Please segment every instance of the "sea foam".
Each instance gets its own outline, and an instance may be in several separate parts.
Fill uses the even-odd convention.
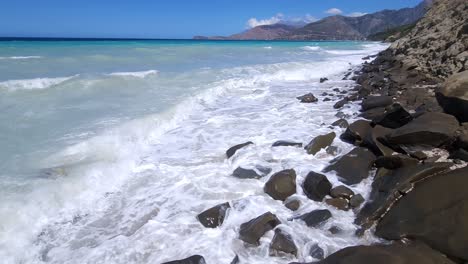
[[[117,72],[111,73],[108,75],[113,76],[130,77],[141,78],[145,78],[149,76],[153,76],[158,74],[158,71],[156,70],[150,70],[146,71],[128,72]]]
[[[23,90],[45,89],[48,88],[53,87],[70,80],[78,76],[77,74],[73,76],[66,77],[48,78],[39,78],[29,79],[15,80],[11,80],[0,82],[0,89],[6,89],[10,91]]]

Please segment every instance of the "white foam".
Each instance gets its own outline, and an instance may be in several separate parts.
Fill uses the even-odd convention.
[[[0,60],[22,60],[35,59],[39,59],[44,57],[41,56],[12,56],[8,57],[0,57]]]
[[[266,46],[262,48],[266,49],[273,49],[273,47],[271,46]]]
[[[44,89],[53,87],[70,80],[78,76],[79,75],[66,77],[48,78],[39,78],[29,79],[15,80],[11,80],[0,82],[0,89],[6,89],[12,91],[21,90],[25,90]]]
[[[303,50],[308,51],[317,51],[321,50],[321,47],[315,46],[305,46],[300,48]]]
[[[108,75],[113,76],[132,77],[141,78],[145,78],[149,76],[153,76],[158,74],[158,71],[156,70],[150,70],[146,71],[128,72],[117,72],[111,73]]]

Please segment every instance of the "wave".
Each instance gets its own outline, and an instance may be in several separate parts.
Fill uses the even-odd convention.
[[[272,49],[272,47],[270,46],[266,46],[262,48],[266,49]]]
[[[11,80],[0,82],[0,89],[6,89],[10,91],[23,90],[46,89],[60,84],[78,76],[77,74],[73,76],[66,77],[48,78],[41,78],[27,79],[15,80]]]
[[[157,70],[149,70],[147,71],[128,72],[116,72],[108,74],[108,75],[112,76],[131,77],[141,78],[145,78],[149,76],[155,75],[159,74]]]
[[[321,48],[316,46],[305,46],[300,48],[303,50],[308,51],[317,51],[321,50]]]
[[[35,59],[39,59],[44,57],[41,56],[12,56],[8,57],[0,57],[0,60],[20,60]]]

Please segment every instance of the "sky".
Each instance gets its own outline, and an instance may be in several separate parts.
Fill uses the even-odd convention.
[[[276,23],[280,21],[297,22],[301,21],[310,22],[328,16],[338,14],[350,16],[355,16],[387,9],[396,9],[416,6],[421,0],[0,0],[0,37],[96,37],[110,38],[190,38],[195,35],[211,36],[216,35],[228,35],[240,32],[257,25]]]

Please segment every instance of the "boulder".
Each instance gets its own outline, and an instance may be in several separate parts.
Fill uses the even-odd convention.
[[[377,158],[374,164],[376,168],[384,168],[390,170],[394,170],[400,168],[404,166],[413,166],[418,164],[419,162],[418,160],[407,156],[402,154],[396,154],[398,155],[388,156],[382,156]]]
[[[275,233],[270,245],[270,255],[277,256],[283,254],[281,253],[291,254],[295,256],[297,256],[298,250],[291,235],[282,230],[282,229],[279,228],[275,230]]]
[[[264,214],[245,223],[241,224],[239,234],[239,238],[245,242],[254,245],[259,245],[259,240],[265,233],[274,229],[277,225],[281,224],[280,220],[276,216],[270,212]]]
[[[237,151],[238,150],[254,143],[250,141],[248,142],[236,145],[230,148],[226,151],[226,155],[228,159],[234,155]]]
[[[450,143],[455,140],[455,133],[459,127],[457,119],[450,115],[433,112],[427,112],[406,125],[394,130],[391,134],[387,136],[387,142],[391,144],[400,145],[423,145],[437,147]]]
[[[290,196],[296,193],[296,173],[293,169],[284,170],[273,174],[270,178],[266,183],[264,187],[264,191],[274,199],[284,201]]]
[[[335,104],[333,107],[334,109],[338,109],[343,107],[344,105],[348,103],[348,99],[346,98],[345,98],[341,100],[336,103]]]
[[[347,199],[343,198],[330,198],[332,199],[327,199],[326,198],[325,203],[338,209],[341,210],[347,211],[349,208],[349,203]]]
[[[357,208],[361,206],[365,201],[364,197],[360,194],[359,194],[352,196],[349,202],[349,204],[351,208]]]
[[[324,250],[317,244],[315,244],[311,246],[309,250],[309,255],[314,258],[320,260],[322,260],[323,259],[325,255]]]
[[[385,156],[389,156],[393,155],[395,151],[389,147],[384,143],[387,135],[391,134],[394,130],[377,125],[371,129],[365,136],[362,140],[360,146],[365,147],[372,151],[375,155],[379,156],[381,155]]]
[[[289,146],[298,147],[302,147],[302,143],[289,141],[279,140],[281,141],[277,141],[272,144],[272,147]]]
[[[343,119],[340,119],[336,121],[331,124],[333,126],[337,126],[343,128],[347,128],[349,126],[349,122],[348,124],[347,120]]]
[[[329,256],[323,260],[315,263],[318,264],[386,264],[456,264],[439,252],[436,251],[425,245],[413,243],[408,245],[399,243],[395,244],[387,245],[357,246],[345,248]]]
[[[313,103],[318,101],[318,99],[311,93],[310,93],[297,97],[298,101],[299,99],[301,103]]]
[[[239,256],[237,255],[236,254],[233,260],[232,260],[230,264],[239,264],[240,262]]]
[[[305,150],[306,149],[308,154],[314,155],[320,151],[320,150],[325,148],[331,145],[336,136],[337,135],[333,132],[323,135],[318,136],[312,140],[309,144],[305,146]]]
[[[320,78],[320,83],[323,83],[329,80],[328,78],[322,77],[324,78]]]
[[[332,100],[331,99],[327,97],[326,96],[323,100],[323,102],[327,102]]]
[[[305,214],[298,217],[298,219],[303,220],[306,224],[307,226],[312,227],[317,227],[321,225],[327,221],[328,219],[332,217],[332,215],[330,211],[325,209],[321,210],[315,210]]]
[[[356,223],[366,228],[370,227],[373,223],[382,217],[395,202],[408,192],[413,189],[415,183],[434,176],[449,169],[452,164],[450,163],[427,163],[425,164],[419,164],[411,166],[402,167],[398,169],[394,170],[379,169],[375,175],[369,200],[364,206],[358,214],[356,219]]]
[[[460,122],[468,122],[468,70],[458,73],[454,74],[446,80],[441,89],[436,92],[436,97],[438,102],[443,109],[445,113],[455,116]]]
[[[356,148],[352,150],[352,151],[345,155],[332,161],[330,165],[325,168],[324,171],[325,172],[335,171],[337,175],[344,184],[351,185],[356,184],[361,182],[361,181],[369,176],[369,172],[376,158],[374,154],[368,150],[364,148]]]
[[[327,147],[325,151],[326,151],[326,153],[330,155],[335,156],[338,154],[338,147],[334,146],[331,146]]]
[[[244,179],[258,179],[264,177],[270,173],[271,171],[271,169],[270,168],[260,167],[256,167],[257,171],[253,169],[247,169],[240,167],[239,167],[235,169],[232,175],[237,178]]]
[[[399,104],[395,104],[386,108],[384,114],[378,117],[373,119],[372,123],[375,125],[380,125],[384,127],[389,128],[395,129],[407,124],[408,123],[413,120],[413,117]]]
[[[445,254],[462,260],[468,262],[468,193],[466,187],[468,184],[468,167],[459,169],[450,171],[429,178],[416,184],[413,190],[401,198],[388,212],[377,225],[376,230],[376,234],[381,237],[392,240],[398,240],[405,237],[419,240],[424,242],[433,248]]]
[[[349,199],[355,194],[352,190],[347,187],[343,185],[342,185],[335,187],[332,190],[331,188],[330,195],[334,198],[344,198]]]
[[[223,223],[227,211],[230,207],[229,203],[224,203],[219,205],[218,205],[206,210],[198,215],[197,218],[204,227],[211,228],[215,228],[219,226]]]
[[[363,111],[359,116],[363,118],[372,120],[380,117],[384,115],[386,110],[386,107],[378,107],[365,111]]]
[[[361,106],[363,111],[366,111],[375,108],[382,107],[386,107],[394,103],[392,97],[388,96],[370,96],[365,99],[362,102]]]
[[[468,151],[463,149],[459,149],[450,153],[450,154],[449,158],[452,159],[461,160],[467,162],[468,162]]]
[[[317,173],[316,173],[312,171],[310,172],[309,172],[302,186],[304,192],[309,199],[316,201],[322,201],[325,196],[329,194],[332,186],[331,184],[325,175]]]
[[[199,255],[196,255],[189,257],[185,259],[178,260],[162,263],[163,264],[204,264],[206,263],[203,257]]]
[[[371,132],[372,128],[369,121],[363,120],[358,120],[349,125],[345,132],[340,136],[341,140],[342,140],[349,143],[359,145],[363,142],[364,138],[368,136]]]
[[[286,207],[292,211],[297,211],[300,207],[301,204],[299,200],[295,199],[293,199],[285,201],[285,207]]]

